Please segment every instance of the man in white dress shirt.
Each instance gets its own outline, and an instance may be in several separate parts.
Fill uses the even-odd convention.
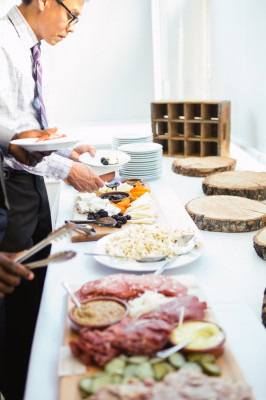
[[[42,129],[40,114],[40,104],[34,77],[33,47],[42,40],[54,45],[66,38],[68,34],[74,32],[74,26],[83,8],[83,0],[24,0],[19,7],[13,7],[7,15],[0,20],[0,124],[17,132],[34,129]],[[3,163],[7,174],[6,184],[8,198],[10,203],[9,224],[7,233],[3,240],[0,250],[17,252],[30,247],[44,238],[51,230],[50,210],[43,176],[67,180],[76,189],[82,191],[94,191],[103,186],[103,181],[88,167],[78,162],[79,155],[88,150],[94,155],[94,149],[86,145],[54,153],[34,167],[26,166],[20,163],[11,157],[6,156]],[[22,281],[20,286],[10,295],[6,295],[6,332],[5,379],[4,394],[7,400],[22,400],[31,345],[36,321],[46,272],[45,268],[39,268],[35,273],[35,278],[31,281]],[[38,257],[43,258],[49,254],[49,248],[38,253]]]

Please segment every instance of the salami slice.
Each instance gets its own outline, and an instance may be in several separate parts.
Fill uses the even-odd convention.
[[[148,290],[157,291],[155,292],[161,293],[167,296],[176,296],[187,293],[188,288],[179,282],[174,278],[160,275],[148,274],[144,275],[124,274],[117,274],[113,275],[110,275],[101,279],[85,283],[76,293],[77,296],[81,301],[91,296],[105,295],[118,297],[125,300],[134,298]]]

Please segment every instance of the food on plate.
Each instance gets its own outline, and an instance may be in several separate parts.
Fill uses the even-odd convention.
[[[91,296],[97,296],[101,295],[117,297],[126,300],[135,298],[147,290],[152,290],[168,296],[177,296],[181,294],[187,294],[188,288],[184,285],[174,278],[160,275],[148,274],[143,275],[125,274],[115,274],[104,277],[98,280],[90,281],[84,284],[79,290],[75,292],[76,295],[81,301],[90,297]]]
[[[122,179],[121,182],[123,184],[125,183],[131,186],[132,188],[132,186],[136,186],[137,182],[140,182],[144,187],[144,181],[140,178],[129,178],[125,179]]]
[[[184,232],[183,230],[165,226],[135,225],[129,226],[129,228],[110,237],[105,246],[105,253],[116,256],[125,256],[132,257],[136,259],[147,256],[167,255],[167,259],[170,259],[178,253],[178,247],[177,243],[179,238],[185,233],[194,233],[191,231]],[[199,243],[197,243],[195,247],[199,247]],[[132,218],[132,214],[130,214]]]
[[[217,357],[223,353],[225,340],[225,335],[222,329],[216,324],[206,321],[199,320],[195,321],[187,321],[182,324],[174,329],[170,336],[171,342],[174,344],[179,344],[191,340],[192,343],[186,346],[182,351],[191,352],[207,352],[212,354]]]
[[[116,384],[125,384],[133,380],[137,380],[145,381],[151,378],[157,381],[162,381],[169,372],[174,372],[178,370],[190,370],[192,373],[194,366],[194,371],[198,371],[202,372],[201,359],[206,358],[212,358],[212,356],[207,354],[198,354],[198,359],[194,362],[189,361],[182,353],[176,353],[166,359],[154,358],[151,359],[146,356],[133,356],[129,357],[123,354],[108,362],[104,367],[104,371],[95,373],[90,377],[82,377],[79,381],[79,388],[84,397],[96,393],[101,388],[106,386],[111,383]],[[221,372],[213,356],[212,364],[217,371]]]
[[[119,321],[122,317],[126,315],[128,311],[128,307],[126,303],[120,299],[105,297],[99,297],[86,300],[80,304],[82,309],[81,313],[75,305],[69,312],[69,316],[75,328],[79,329],[83,327],[97,328],[101,328],[106,327],[110,325]]]
[[[114,205],[110,203],[108,199],[102,199],[99,197],[94,193],[80,193],[76,195],[75,203],[76,207],[79,212],[79,213],[84,214],[90,212],[97,212],[101,209],[103,209],[108,212],[109,215],[111,216],[120,212],[120,209]]]
[[[167,374],[162,382],[156,382],[151,378],[143,382],[134,378],[123,384],[111,384],[101,388],[89,398],[92,400],[157,400],[161,399],[186,400],[207,400],[212,399],[216,400],[220,399],[233,400],[252,400],[253,397],[249,386],[243,382],[237,381],[231,381],[215,377],[210,377],[202,373],[181,370]]]
[[[43,135],[36,140],[36,143],[39,142],[45,141],[53,139],[59,139],[64,137],[68,137],[64,134],[60,135],[61,134],[53,133],[47,133]]]
[[[112,192],[101,194],[100,197],[102,199],[107,199],[111,202],[113,203],[117,203],[126,198],[129,200],[130,194],[126,192],[114,191],[116,192]]]
[[[111,155],[110,156],[102,157],[101,160],[100,159],[102,165],[112,165],[119,164],[119,158],[117,156]]]
[[[173,328],[172,324],[166,322],[162,320],[158,320],[132,319],[124,316],[121,321],[109,327],[102,331],[98,330],[92,330],[84,328],[79,332],[79,337],[75,340],[70,341],[69,345],[74,355],[78,357],[85,365],[96,364],[100,366],[104,366],[109,361],[120,354],[133,355],[146,355],[153,356],[156,352],[164,347],[168,343],[170,334]]]
[[[132,216],[131,222],[141,224],[153,224],[156,220],[157,215],[157,211],[156,206],[154,201],[149,193],[146,193],[133,202],[129,204],[129,207],[125,210],[125,214],[128,214]]]

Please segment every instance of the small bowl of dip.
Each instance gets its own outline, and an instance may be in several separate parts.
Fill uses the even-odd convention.
[[[107,192],[100,195],[99,197],[103,199],[107,199],[113,203],[115,204],[118,203],[124,199],[130,197],[130,194],[127,192],[114,191],[112,192]]]
[[[88,299],[81,302],[82,313],[74,305],[70,310],[68,315],[71,321],[72,329],[79,330],[85,327],[93,329],[102,329],[107,327],[120,321],[122,317],[128,315],[129,309],[127,303],[122,300],[118,298],[112,297],[102,296]]]

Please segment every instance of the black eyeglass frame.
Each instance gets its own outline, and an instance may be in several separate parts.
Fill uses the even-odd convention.
[[[61,0],[56,0],[56,2],[64,8],[65,8],[66,11],[71,15],[72,19],[68,22],[68,26],[74,25],[79,21],[78,17],[75,16],[68,8]]]

